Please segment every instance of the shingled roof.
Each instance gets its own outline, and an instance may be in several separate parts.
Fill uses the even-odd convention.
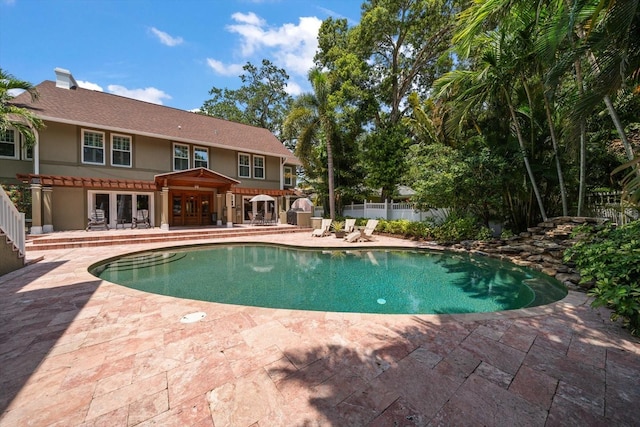
[[[38,101],[32,102],[30,95],[25,92],[14,98],[11,103],[32,110],[37,116],[46,121],[65,123],[132,134],[142,135],[179,142],[229,149],[243,152],[274,156],[285,158],[286,163],[300,165],[300,161],[268,130],[173,108],[97,91],[75,87],[69,89],[58,87],[54,81],[45,81],[36,86],[39,96]]]

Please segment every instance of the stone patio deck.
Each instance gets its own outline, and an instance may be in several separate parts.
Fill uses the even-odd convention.
[[[592,310],[585,294],[572,292],[562,301],[544,307],[485,314],[447,315],[376,315],[268,309],[185,300],[145,293],[103,281],[87,273],[88,266],[102,258],[163,245],[157,243],[30,251],[28,257],[45,259],[0,278],[0,426],[357,426],[483,425],[488,426],[633,426],[640,420],[640,342],[608,319],[608,310]],[[196,243],[243,241],[280,243],[310,246],[351,246],[331,237],[311,238],[307,232],[200,240]],[[416,243],[382,236],[366,246],[414,247]],[[201,311],[207,314],[201,321],[187,324],[179,322],[184,315]]]

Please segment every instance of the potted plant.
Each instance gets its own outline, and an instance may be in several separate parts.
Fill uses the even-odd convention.
[[[344,221],[333,221],[332,224],[332,229],[334,233],[336,238],[344,238],[345,234],[344,225],[345,225]]]

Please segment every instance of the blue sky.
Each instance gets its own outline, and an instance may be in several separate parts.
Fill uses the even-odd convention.
[[[285,70],[290,76],[288,91],[293,95],[310,90],[306,76],[317,46],[317,31],[321,22],[328,17],[347,19],[350,25],[356,25],[360,17],[361,0],[0,0],[0,67],[17,78],[37,84],[45,80],[55,80],[54,67],[70,70],[80,86],[186,110],[197,109],[210,97],[208,93],[212,86],[235,89],[241,85],[242,66],[249,62],[259,66],[264,57]]]

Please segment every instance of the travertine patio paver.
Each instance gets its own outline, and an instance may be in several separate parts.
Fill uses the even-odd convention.
[[[312,312],[247,307],[178,299],[141,292],[100,280],[87,273],[88,266],[103,258],[160,246],[156,243],[42,251],[27,256],[45,255],[42,261],[0,278],[0,426],[299,426],[479,425],[496,426],[636,425],[640,415],[640,342],[608,319],[608,310],[590,308],[588,296],[571,291],[565,299],[549,306],[505,312],[461,315],[384,315]],[[216,239],[221,243],[246,240],[308,246],[354,246],[329,237],[312,239],[305,233]],[[418,243],[380,236],[371,246],[415,247]],[[189,324],[179,322],[183,315],[201,311],[207,314],[201,321]]]

